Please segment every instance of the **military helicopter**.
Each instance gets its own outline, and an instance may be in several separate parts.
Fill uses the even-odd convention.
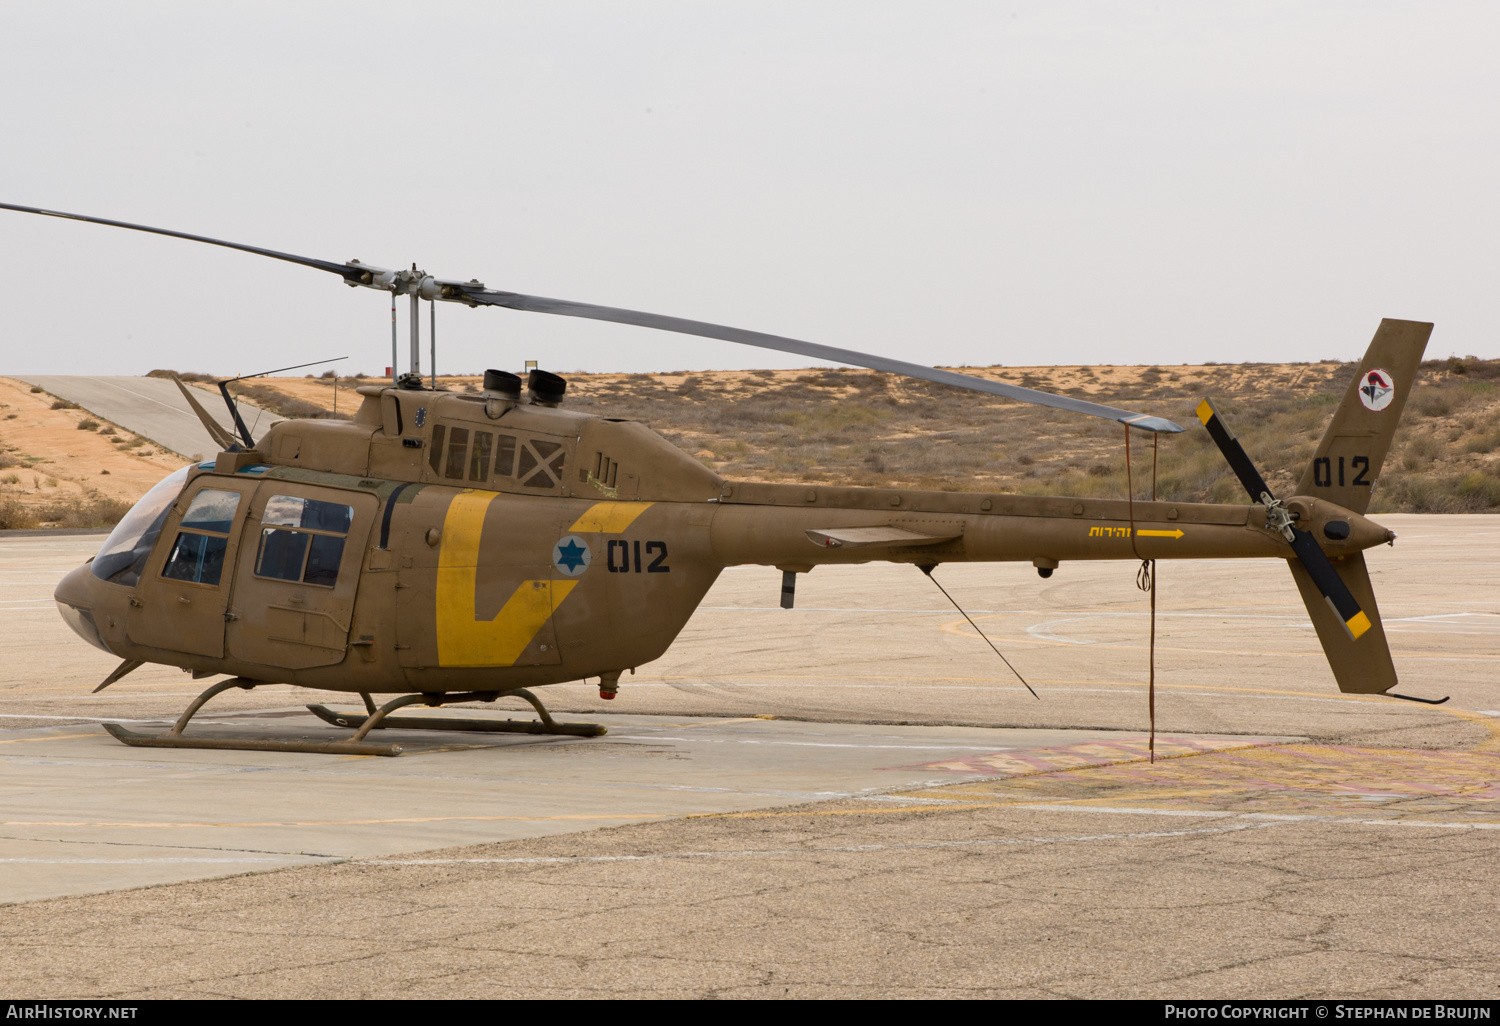
[[[1396,536],[1364,516],[1432,328],[1430,323],[1384,319],[1292,498],[1277,499],[1209,399],[1196,412],[1250,496],[1250,505],[1088,499],[725,480],[642,424],[563,409],[567,382],[550,372],[487,370],[478,395],[440,390],[420,377],[419,301],[462,303],[639,325],[834,361],[1117,421],[1129,432],[1181,432],[1171,420],[883,357],[703,322],[516,293],[353,260],[338,263],[154,227],[2,203],[0,208],[158,234],[252,253],[336,274],[347,284],[392,295],[392,384],[359,387],[362,403],[351,420],[288,420],[253,438],[221,384],[236,430],[222,429],[183,388],[221,452],[164,478],[131,509],[88,563],[67,574],[54,593],[63,619],[87,642],[123,660],[99,690],[148,662],[183,667],[199,677],[233,674],[196,697],[169,732],[148,736],[106,723],[115,738],[134,746],[397,755],[402,747],[365,740],[376,727],[599,736],[603,726],[555,721],[529,688],[598,677],[601,698],[614,698],[623,674],[664,654],[724,568],[749,563],[782,570],[782,606],[793,606],[797,577],[820,565],[891,561],[931,569],[944,562],[1030,561],[1045,578],[1067,560],[1286,559],[1341,691],[1402,697],[1362,552]],[[187,723],[213,695],[273,683],[358,693],[367,716],[309,707],[328,722],[354,729],[346,740],[223,739],[184,734]],[[494,701],[503,695],[523,698],[538,711],[538,721],[398,717],[403,706]],[[396,374],[395,302],[411,297],[411,372]]]

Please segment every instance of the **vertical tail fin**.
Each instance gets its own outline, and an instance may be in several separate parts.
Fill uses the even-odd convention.
[[[1347,391],[1295,493],[1320,498],[1361,514],[1365,513],[1433,327],[1432,323],[1383,319]]]

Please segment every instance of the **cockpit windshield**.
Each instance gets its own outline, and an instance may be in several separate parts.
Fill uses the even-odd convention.
[[[194,465],[190,464],[165,478],[151,489],[126,515],[113,530],[91,564],[92,573],[102,580],[133,587],[138,581],[145,562],[159,535],[173,502],[180,493]]]

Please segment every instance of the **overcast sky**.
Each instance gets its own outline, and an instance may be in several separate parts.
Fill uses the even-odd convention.
[[[959,2],[527,3],[0,3],[0,200],[169,227],[339,261],[355,258],[508,289],[697,318],[933,364],[1138,363],[1356,358],[1383,315],[1437,322],[1429,353],[1500,356],[1495,287],[1500,258],[1500,6],[1492,3]],[[379,373],[390,360],[388,299],[324,273],[180,241],[0,211],[0,373],[141,373],[156,366],[235,373],[348,353],[346,368]],[[618,326],[443,304],[438,311],[439,371],[517,368],[527,358],[559,371],[805,366],[806,359]]]

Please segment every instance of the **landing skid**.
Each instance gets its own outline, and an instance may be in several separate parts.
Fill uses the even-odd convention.
[[[376,728],[496,733],[519,733],[541,735],[567,735],[585,737],[603,736],[607,729],[601,724],[555,721],[535,695],[525,688],[495,693],[483,693],[479,696],[453,696],[450,701],[472,700],[491,701],[499,697],[520,697],[529,702],[541,717],[540,721],[528,720],[494,720],[473,718],[385,716],[376,724]],[[336,726],[361,728],[370,717],[338,712],[320,704],[306,707],[321,719]],[[373,711],[373,704],[366,695],[367,706]]]
[[[112,723],[104,723],[104,727],[113,736],[124,744],[137,747],[265,751],[347,755],[397,756],[403,752],[402,746],[396,745],[342,741],[321,742],[267,739],[226,739],[190,736],[151,735],[134,732]]]
[[[209,687],[192,702],[169,731],[156,735],[142,734],[113,723],[102,724],[109,733],[124,744],[135,747],[292,752],[341,755],[396,756],[403,752],[402,745],[367,742],[363,739],[372,729],[383,728],[570,735],[587,737],[604,735],[606,727],[596,724],[560,722],[553,720],[538,699],[526,689],[487,692],[415,694],[400,696],[377,709],[369,695],[362,695],[370,715],[361,716],[341,714],[317,704],[307,708],[329,723],[354,728],[354,734],[346,740],[325,742],[283,739],[249,739],[184,736],[184,730],[195,714],[213,697],[231,688],[251,689],[261,683],[234,677]],[[508,696],[525,698],[537,711],[542,721],[534,721],[393,717],[388,714],[407,705],[422,704],[433,707],[452,703],[477,701],[490,702]]]

